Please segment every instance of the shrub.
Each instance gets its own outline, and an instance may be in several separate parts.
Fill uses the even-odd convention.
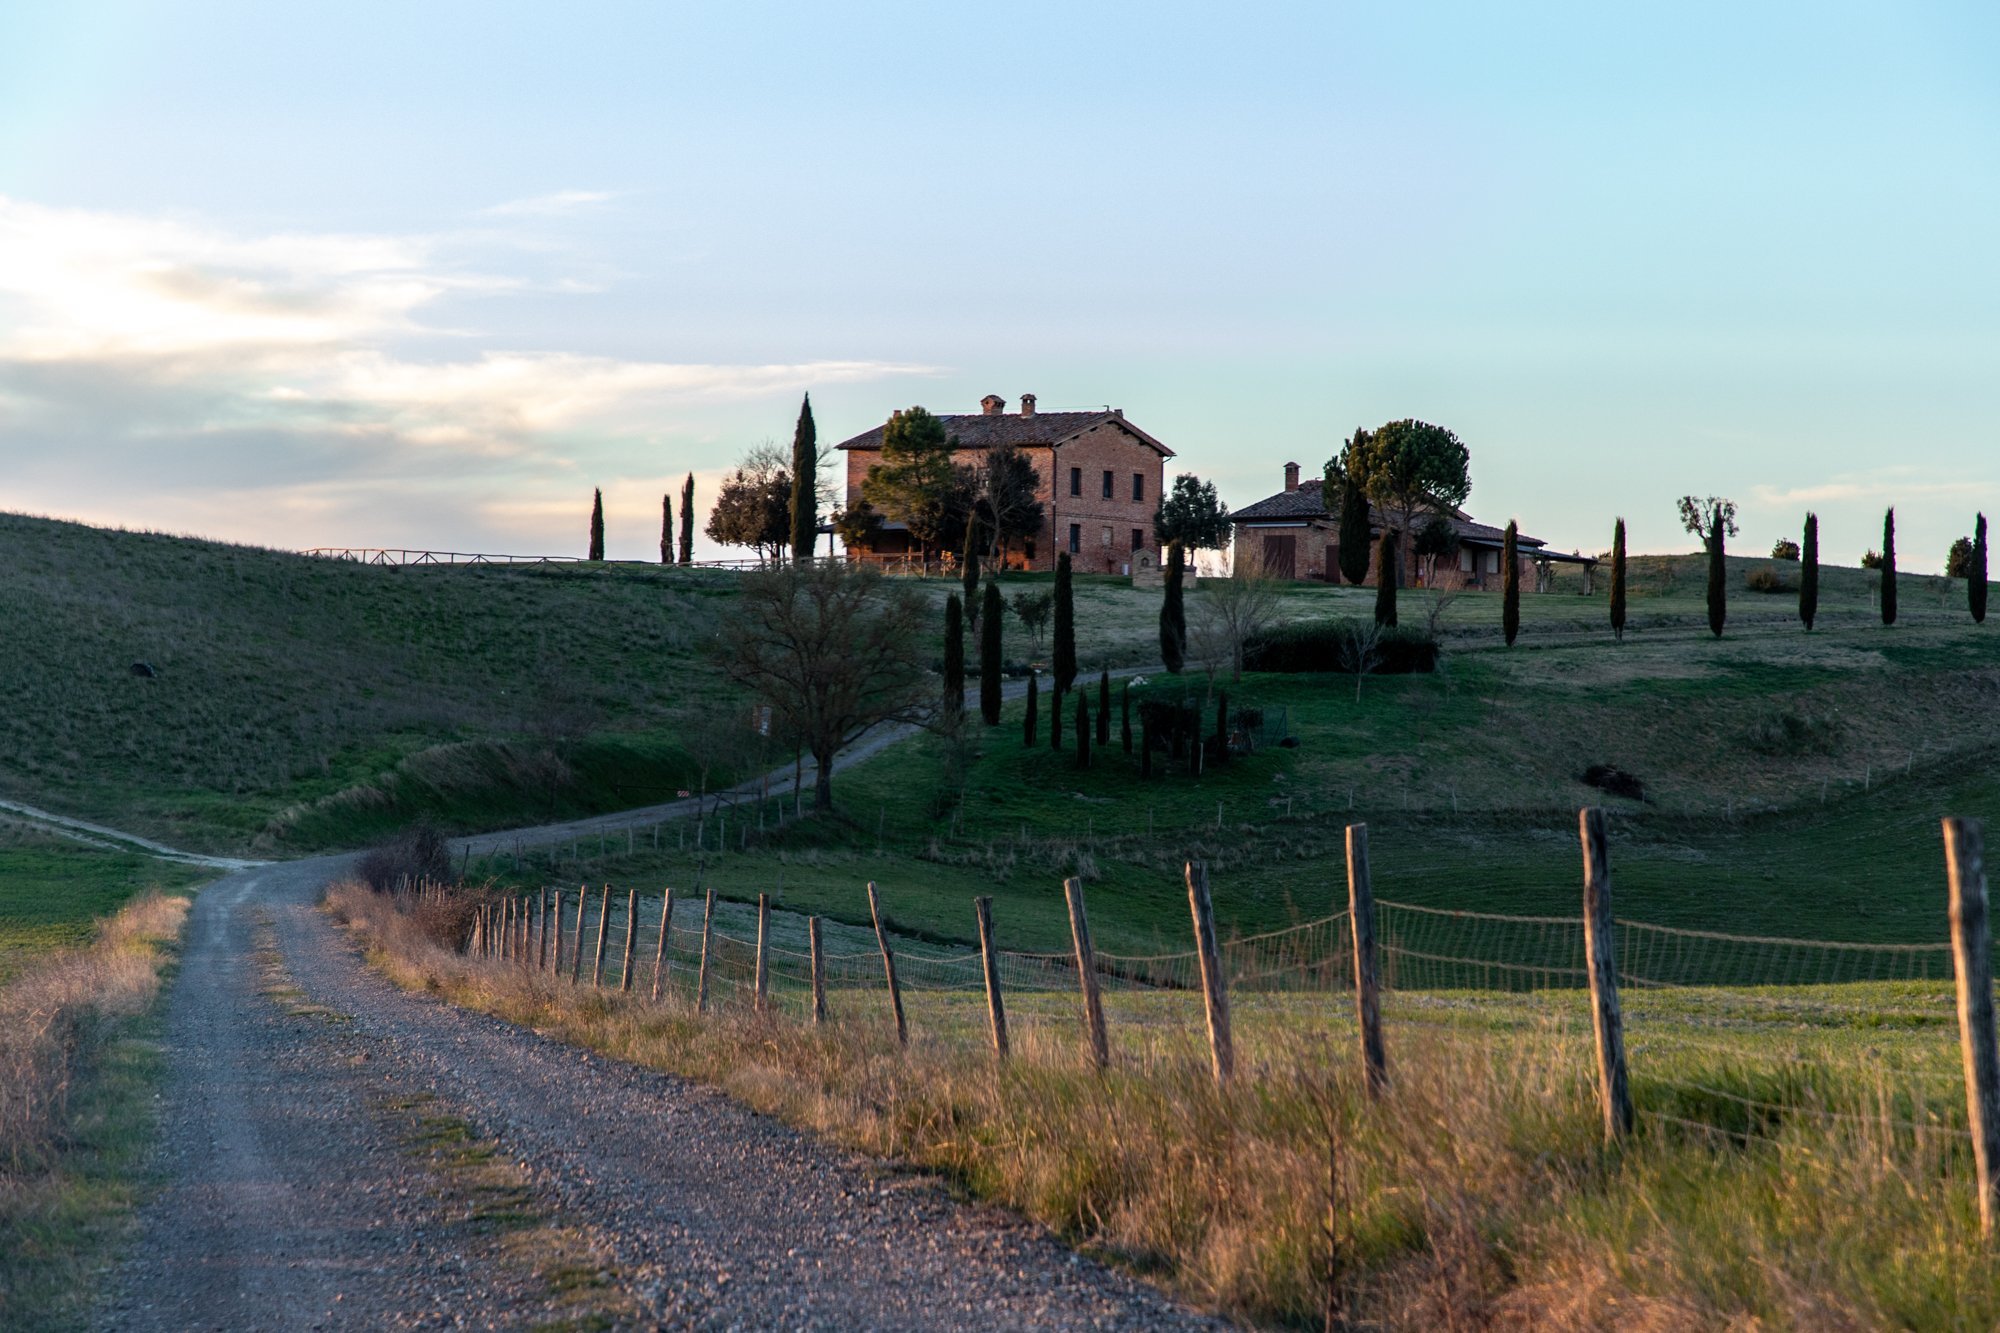
[[[452,857],[443,833],[429,821],[418,821],[391,840],[365,853],[356,865],[356,876],[374,892],[386,893],[428,882],[443,884],[453,881]]]
[[[1342,620],[1293,623],[1264,630],[1247,640],[1244,649],[1245,670],[1284,673],[1351,672],[1359,625]],[[1373,670],[1379,674],[1420,674],[1435,671],[1440,647],[1432,636],[1414,626],[1382,629],[1377,645],[1378,660]]]
[[[1753,591],[1772,594],[1796,591],[1795,585],[1787,582],[1779,571],[1769,568],[1760,568],[1749,572],[1746,578],[1746,586]]]
[[[1771,554],[1771,559],[1796,562],[1801,559],[1801,550],[1798,543],[1788,538],[1780,538],[1774,544]]]
[[[1580,778],[1585,784],[1604,791],[1608,794],[1643,802],[1646,798],[1642,781],[1634,775],[1613,765],[1605,764],[1592,764],[1583,773]]]
[[[1881,554],[1870,547],[1862,556],[1860,562],[1861,568],[1868,570],[1880,570],[1883,565],[1883,558]]]

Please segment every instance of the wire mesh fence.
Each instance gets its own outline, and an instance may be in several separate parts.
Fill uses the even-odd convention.
[[[1977,1098],[1969,1099],[1953,943],[1864,943],[1748,935],[1604,919],[1612,968],[1593,984],[1588,907],[1576,916],[1532,916],[1434,908],[1366,895],[1363,932],[1351,910],[1215,944],[1213,976],[1226,1001],[1222,1038],[1243,1048],[1253,1078],[1264,1044],[1306,1030],[1352,1042],[1363,1023],[1357,978],[1371,972],[1392,1080],[1397,1041],[1418,1039],[1497,1045],[1529,1034],[1574,1046],[1580,1081],[1609,1086],[1603,1030],[1608,1012],[1616,1033],[1619,1082],[1629,1057],[1633,1108],[1640,1120],[1666,1129],[1776,1142],[1794,1124],[1865,1127],[1874,1136],[1943,1136],[1957,1142],[1979,1132]],[[887,1024],[893,1012],[918,1042],[989,1044],[996,997],[1016,1034],[1043,1048],[1085,1049],[1086,988],[1100,995],[1114,1061],[1207,1058],[1216,1035],[1205,999],[1199,910],[1188,931],[1190,948],[1139,954],[1102,950],[1029,951],[922,943],[860,927],[679,894],[663,930],[665,895],[601,889],[580,895],[553,889],[482,910],[466,947],[477,957],[602,987],[811,1023],[822,999],[831,1022]],[[1356,935],[1362,935],[1373,969],[1357,968]]]

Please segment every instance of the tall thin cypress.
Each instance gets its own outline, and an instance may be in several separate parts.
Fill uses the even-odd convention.
[[[1039,672],[1031,670],[1029,677],[1023,727],[1023,746],[1031,748],[1037,744],[1038,734],[1039,688],[1038,682]]]
[[[1184,602],[1184,549],[1178,541],[1168,545],[1163,600],[1160,616],[1160,645],[1163,662],[1170,673],[1180,674],[1185,661],[1186,630]]]
[[[948,717],[962,714],[964,697],[964,642],[962,606],[958,595],[954,593],[947,597],[943,648],[944,706]]]
[[[674,540],[672,496],[668,493],[663,495],[663,517],[659,548],[662,565],[670,565],[674,563]]]
[[[694,479],[690,471],[686,477],[682,490],[678,550],[679,563],[684,566],[692,565],[694,504]]]
[[[1726,619],[1726,557],[1723,510],[1718,506],[1712,511],[1708,547],[1707,586],[1707,602],[1708,620],[1713,636],[1720,638]]]
[[[1371,532],[1369,506],[1365,492],[1351,477],[1343,489],[1337,555],[1340,572],[1350,585],[1359,586],[1366,581]]]
[[[1089,768],[1091,761],[1091,718],[1088,703],[1088,690],[1077,691],[1074,723],[1076,739],[1076,758],[1078,768]]]
[[[1805,519],[1801,548],[1801,572],[1799,614],[1807,633],[1812,631],[1816,617],[1818,596],[1819,548],[1817,515],[1809,512]]]
[[[1110,681],[1108,669],[1102,669],[1100,673],[1097,708],[1097,729],[1096,740],[1099,745],[1108,747],[1110,740],[1111,703],[1110,696]]]
[[[980,570],[979,547],[979,525],[976,519],[968,523],[966,541],[961,570],[966,606],[970,609],[979,584]]]
[[[1122,682],[1120,696],[1120,721],[1121,745],[1125,754],[1131,754],[1133,749],[1133,737],[1131,724],[1130,681]]]
[[[1062,747],[1063,719],[1062,715],[1063,699],[1063,691],[1052,683],[1049,713],[1050,744],[1052,749],[1059,751]]]
[[[1972,565],[1968,579],[1968,604],[1971,615],[1976,624],[1982,624],[1986,615],[1988,586],[1987,523],[1984,513],[1976,515]]]
[[[1520,598],[1518,544],[1518,527],[1515,521],[1510,520],[1503,537],[1502,568],[1502,588],[1503,592],[1502,621],[1503,634],[1506,645],[1511,647],[1517,639],[1520,623]]]
[[[602,561],[604,557],[604,526],[601,490],[594,488],[592,513],[590,517],[588,559],[592,561]]]
[[[1612,566],[1609,601],[1610,621],[1616,639],[1621,642],[1627,619],[1626,530],[1625,521],[1620,517],[1615,522],[1611,559]]]
[[[1394,533],[1385,529],[1379,540],[1377,548],[1377,592],[1374,614],[1375,623],[1385,628],[1394,628],[1397,623],[1397,604],[1395,572],[1396,555]]]
[[[985,587],[981,617],[981,674],[980,691],[982,719],[987,726],[997,726],[1001,720],[1003,663],[1002,658],[1002,600],[997,583],[989,580]]]
[[[817,531],[817,462],[816,429],[808,392],[804,397],[796,425],[792,451],[790,513],[790,542],[794,559],[802,561],[812,559]]]
[[[1053,658],[1054,686],[1058,694],[1070,691],[1077,675],[1072,568],[1069,552],[1059,554],[1055,574],[1053,621]]]
[[[1895,513],[1892,506],[1885,513],[1881,574],[1881,622],[1886,626],[1894,625],[1897,618],[1897,584],[1895,538]]]

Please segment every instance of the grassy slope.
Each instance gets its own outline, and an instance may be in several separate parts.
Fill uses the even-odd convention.
[[[1992,759],[2000,743],[2000,641],[1950,609],[1923,608],[1886,630],[1874,619],[1857,571],[1836,571],[1828,616],[1810,637],[1785,612],[1712,640],[1695,600],[1666,594],[1635,599],[1647,628],[1614,645],[1604,631],[1564,631],[1562,618],[1603,605],[1560,596],[1527,599],[1528,631],[1512,651],[1481,631],[1499,599],[1467,595],[1449,609],[1454,648],[1442,677],[1369,679],[1357,704],[1349,678],[1248,677],[1231,697],[1286,713],[1299,749],[1273,749],[1194,781],[1178,776],[1143,782],[1116,746],[1086,775],[1045,748],[1022,749],[1016,704],[1001,729],[980,735],[960,803],[949,780],[946,747],[932,739],[880,756],[841,782],[842,822],[789,829],[744,853],[651,852],[552,873],[689,885],[700,875],[727,894],[773,891],[788,906],[865,921],[864,882],[875,879],[896,922],[918,932],[968,939],[973,895],[993,892],[1003,935],[1016,947],[1061,947],[1068,935],[1058,881],[1080,869],[1089,882],[1094,929],[1105,948],[1139,949],[1180,938],[1186,909],[1177,866],[1189,854],[1211,861],[1224,924],[1247,933],[1326,913],[1343,898],[1339,830],[1351,818],[1371,823],[1379,894],[1409,902],[1527,913],[1575,912],[1579,881],[1573,811],[1600,802],[1619,812],[1615,862],[1621,913],[1657,923],[1858,940],[1930,940],[1942,937],[1938,815],[2000,816]],[[1587,765],[1613,762],[1647,782],[1647,804],[1608,798],[1577,780]],[[728,816],[730,846],[738,845],[747,811]],[[678,849],[688,833],[668,828],[663,845]],[[1315,589],[1322,602],[1357,598]]]
[[[156,860],[142,855],[87,846],[15,825],[0,823],[0,985],[33,955],[57,948],[87,944],[98,922],[150,887],[172,892],[214,878],[214,871]]]
[[[520,568],[376,568],[199,541],[0,514],[0,618],[11,640],[0,666],[0,792],[209,850],[265,847],[277,851],[363,842],[423,812],[462,828],[633,805],[659,799],[699,776],[676,736],[675,719],[723,691],[698,657],[729,576],[633,566]],[[158,680],[135,679],[128,667],[141,659],[158,668]]]

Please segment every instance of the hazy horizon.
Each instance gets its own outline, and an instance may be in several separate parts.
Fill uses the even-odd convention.
[[[343,544],[580,555],[592,486],[605,489],[610,556],[641,559],[657,549],[659,496],[692,470],[704,501],[745,448],[789,436],[801,393],[811,390],[823,443],[847,438],[909,404],[969,413],[983,394],[1037,394],[1041,407],[1118,405],[1239,508],[1276,491],[1285,461],[1314,472],[1352,429],[1410,415],[1452,426],[1473,451],[1472,513],[1578,550],[1600,551],[1623,514],[1636,551],[1690,550],[1673,505],[1682,492],[1733,496],[1751,555],[1819,511],[1825,559],[1848,565],[1880,541],[1882,508],[1897,505],[1902,567],[1934,573],[1977,509],[1998,513],[2000,274],[1987,255],[1999,184],[1993,13],[1973,6],[1494,10],[1444,5],[1382,13],[1315,5],[958,8],[592,5],[556,11],[364,4],[311,13],[244,3],[9,6],[0,34],[0,508],[296,548]]]

